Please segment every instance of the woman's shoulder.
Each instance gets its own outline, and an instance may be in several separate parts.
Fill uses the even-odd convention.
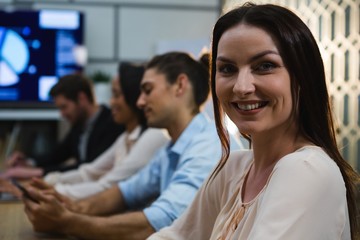
[[[281,159],[279,161],[276,165],[276,167],[299,167],[301,166],[314,169],[321,168],[322,170],[326,169],[331,170],[338,170],[336,163],[330,157],[321,147],[315,146],[305,146],[285,156]]]
[[[321,148],[317,146],[305,146],[292,153],[287,155],[278,161],[274,168],[274,174],[280,173],[286,175],[298,176],[302,178],[306,177],[311,179],[317,182],[321,182],[324,184],[332,184],[339,183],[339,186],[343,184],[342,176],[339,168],[336,164],[334,160]]]

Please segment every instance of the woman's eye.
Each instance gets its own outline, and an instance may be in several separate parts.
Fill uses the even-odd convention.
[[[146,95],[149,95],[151,93],[152,89],[152,88],[147,87],[149,88],[144,88],[143,91]]]
[[[232,73],[236,71],[236,68],[233,66],[229,64],[223,64],[225,65],[221,65],[219,66],[217,71],[224,74],[228,74]]]
[[[122,96],[122,92],[121,92],[114,90],[112,92],[112,97],[117,98],[121,96]]]
[[[275,68],[276,66],[276,65],[270,62],[266,62],[262,63],[256,66],[255,71],[266,72],[271,70]]]

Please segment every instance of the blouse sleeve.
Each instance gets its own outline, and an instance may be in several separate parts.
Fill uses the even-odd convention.
[[[106,186],[103,185],[99,182],[95,181],[93,182],[82,182],[74,184],[64,184],[60,183],[55,185],[55,189],[57,192],[70,198],[73,200],[79,200],[93,195],[102,191],[106,189]]]
[[[67,196],[73,199],[82,199],[92,195],[111,187],[114,184],[131,176],[145,165],[152,157],[157,150],[168,141],[168,138],[163,131],[156,129],[147,129],[140,137],[133,146],[128,154],[122,159],[116,159],[117,163],[111,170],[95,181],[89,181],[73,184],[57,184],[55,187],[58,192]],[[95,171],[88,168],[87,167],[86,172]],[[118,143],[116,147],[120,147]]]
[[[274,169],[262,198],[259,203],[257,216],[248,239],[253,240],[268,239],[281,240],[290,239],[294,240],[341,239],[350,239],[348,226],[346,191],[342,177],[340,172],[333,160],[326,156],[315,153],[299,158],[291,157],[280,160]],[[349,238],[342,238],[347,234]]]
[[[115,160],[115,150],[123,140],[122,139],[123,134],[118,137],[115,143],[102,154],[91,163],[85,163],[80,165],[78,169],[68,171],[61,173],[60,172],[50,173],[45,176],[45,181],[51,184],[70,184],[82,182],[87,181],[93,181],[97,179],[101,176],[105,174],[108,170],[112,168]]]
[[[131,150],[127,156],[116,164],[113,168],[99,179],[102,185],[109,186],[120,181],[128,178],[134,174],[146,165],[150,160],[158,149],[162,146],[169,141],[169,139],[165,132],[159,129],[153,129],[149,128],[143,133],[133,146]]]

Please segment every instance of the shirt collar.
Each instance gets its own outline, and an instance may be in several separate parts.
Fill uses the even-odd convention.
[[[175,155],[173,154],[179,155],[184,152],[187,146],[191,141],[194,135],[195,135],[203,131],[203,129],[208,125],[206,124],[210,121],[208,117],[205,113],[198,113],[191,121],[189,124],[181,134],[179,138],[177,139],[175,143],[170,142],[170,143],[167,148],[168,155]]]
[[[141,132],[141,126],[138,126],[129,133],[128,134],[128,140],[132,141],[136,141],[139,137]]]

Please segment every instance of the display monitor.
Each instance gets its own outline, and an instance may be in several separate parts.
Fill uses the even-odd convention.
[[[0,108],[29,108],[54,107],[53,103],[49,95],[49,91],[61,76],[83,70],[83,66],[76,57],[75,53],[76,48],[83,47],[84,43],[83,38],[83,32],[84,18],[82,13],[77,11],[61,10],[41,10],[37,11],[0,11]]]

